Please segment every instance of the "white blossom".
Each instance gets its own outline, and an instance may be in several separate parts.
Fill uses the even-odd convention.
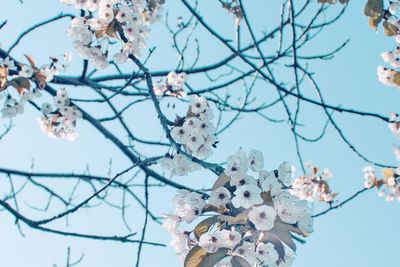
[[[257,245],[256,250],[256,257],[265,265],[270,265],[274,264],[278,261],[279,257],[279,255],[274,246],[272,243],[265,243],[261,242]]]
[[[221,236],[217,234],[207,232],[201,235],[199,241],[199,246],[206,250],[209,253],[215,253],[221,246],[222,248],[223,240],[220,239]]]
[[[258,150],[251,150],[248,155],[248,165],[251,170],[255,172],[258,172],[262,170],[264,166],[264,158],[262,152]]]
[[[224,187],[219,187],[212,191],[208,200],[210,205],[217,207],[223,207],[228,203],[229,203],[231,198],[231,194],[228,189],[227,189]]]
[[[266,205],[262,205],[262,206],[253,207],[249,213],[248,216],[249,220],[254,224],[257,230],[266,231],[267,231],[273,228],[276,217],[276,212],[274,208]]]
[[[261,194],[262,190],[256,186],[254,185],[246,185],[238,187],[234,193],[235,195],[232,200],[232,204],[236,207],[242,207],[246,209],[252,207],[252,206],[261,204],[263,201],[260,194]]]

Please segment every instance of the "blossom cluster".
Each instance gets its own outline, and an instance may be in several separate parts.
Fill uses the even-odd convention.
[[[196,95],[192,96],[188,111],[185,117],[179,118],[175,121],[175,125],[171,130],[171,136],[176,143],[184,146],[186,152],[201,159],[207,159],[212,153],[212,149],[215,145],[217,141],[216,134],[216,129],[212,123],[213,113],[205,97]]]
[[[26,56],[29,63],[29,65],[16,62],[8,57],[4,59],[0,60],[0,99],[4,99],[3,106],[1,110],[2,116],[4,118],[12,118],[23,113],[25,104],[35,98],[41,97],[40,89],[45,87],[46,83],[52,80],[54,76],[61,72],[65,71],[71,61],[71,54],[66,54],[62,56],[49,58],[51,59],[51,63],[40,67],[36,67],[34,59],[30,56]],[[32,82],[36,83],[36,87],[32,86]],[[11,90],[8,88],[13,88],[16,90]]]
[[[318,201],[331,203],[334,199],[337,194],[331,192],[328,182],[328,179],[333,176],[329,169],[326,169],[320,173],[320,169],[312,164],[310,161],[306,163],[306,166],[310,171],[304,175],[297,178],[292,181],[292,185],[291,194],[295,195],[301,199],[304,199],[308,201]]]
[[[400,73],[398,70],[400,67],[400,36],[399,31],[400,25],[400,21],[398,17],[400,9],[400,3],[397,1],[390,1],[387,9],[379,12],[375,10],[380,5],[369,6],[368,2],[366,8],[371,9],[371,13],[379,18],[372,17],[377,21],[377,24],[383,19],[384,19],[383,26],[386,35],[394,37],[396,42],[396,46],[394,50],[382,52],[381,57],[383,61],[391,66],[391,68],[380,66],[377,69],[378,78],[384,85],[389,86],[396,87],[400,87]],[[373,27],[377,29],[377,25],[376,25]]]
[[[183,90],[183,85],[186,79],[186,74],[182,72],[183,73],[169,72],[165,81],[160,81],[156,84],[154,86],[154,91],[155,95],[160,96],[169,95],[167,96],[172,96],[180,98],[186,97],[187,93]]]
[[[381,66],[377,67],[377,72],[379,81],[380,81],[387,86],[400,86],[400,79],[399,81],[400,76],[399,72],[394,69],[396,69],[400,68],[400,58],[399,60],[400,52],[400,37],[399,35],[396,39],[397,44],[396,48],[392,51],[388,51],[384,52],[381,53],[381,56],[384,62],[388,63],[393,68],[388,68]]]
[[[209,196],[183,190],[174,198],[175,214],[166,215],[163,225],[171,237],[170,245],[175,248],[177,254],[187,263],[192,262],[207,262],[208,266],[290,266],[294,258],[296,247],[291,237],[291,233],[296,233],[305,237],[313,231],[313,221],[311,215],[311,210],[306,200],[302,200],[290,193],[288,185],[292,174],[292,167],[286,162],[282,163],[277,170],[267,171],[264,168],[263,154],[257,150],[252,150],[248,154],[240,150],[228,158],[227,166],[225,172],[218,177]],[[193,231],[183,231],[179,229],[182,222],[191,223],[207,214],[210,215],[196,225]],[[259,178],[251,175],[250,171]]]
[[[389,121],[388,126],[390,130],[395,136],[395,137],[400,138],[400,124],[399,115],[395,113],[391,112],[393,113],[390,113],[390,123]]]
[[[204,159],[208,157],[212,154],[212,148],[216,146],[217,139],[215,134],[216,130],[211,121],[213,117],[213,113],[209,106],[207,101],[203,96],[192,96],[188,111],[185,117],[178,117],[175,122],[175,126],[171,129],[171,137],[177,144],[182,145],[187,153],[200,159]],[[177,152],[175,155],[168,154],[158,161],[163,169],[171,172],[171,176],[185,176],[192,172],[201,169],[200,165],[194,163],[186,154]],[[167,81],[176,86],[183,84],[182,76],[173,74],[168,76]]]
[[[64,89],[59,89],[54,99],[54,104],[52,105],[49,103],[43,103],[41,109],[43,116],[38,118],[38,120],[41,130],[46,133],[49,137],[53,138],[71,140],[69,141],[75,140],[78,135],[75,130],[76,124],[78,119],[82,117],[82,113],[74,106],[71,105],[69,97],[67,91]]]
[[[396,199],[400,201],[400,167],[394,170],[395,169],[386,168],[382,169],[383,178],[379,179],[374,168],[371,166],[367,166],[362,169],[364,176],[364,184],[365,188],[369,188],[376,187],[378,190],[378,196],[383,197],[388,201],[392,201]]]
[[[103,69],[109,66],[109,53],[110,39],[118,40],[127,38],[128,42],[122,42],[120,50],[113,56],[114,61],[121,64],[127,61],[129,53],[139,57],[140,51],[147,46],[146,43],[150,33],[150,25],[157,21],[161,13],[164,0],[152,0],[148,1],[142,0],[129,1],[125,0],[59,0],[78,9],[86,11],[82,16],[75,17],[71,22],[70,28],[67,30],[67,34],[73,39],[75,48],[82,58],[90,60],[93,65],[96,69]],[[124,38],[120,38],[123,34]]]
[[[376,187],[378,190],[378,195],[385,198],[388,201],[392,201],[396,199],[400,201],[400,164],[396,169],[388,168],[383,168],[381,172],[382,172],[383,178],[380,178],[377,176],[375,168],[371,166],[367,166],[362,169],[364,176],[364,187],[370,189],[368,188]],[[390,113],[390,122],[388,123],[388,127],[395,137],[400,138],[400,126],[399,115],[395,113]],[[398,162],[400,162],[400,147],[396,145],[393,146],[393,151],[395,155]]]
[[[164,157],[159,160],[160,166],[161,164],[162,169],[169,171],[170,171],[171,176],[185,176],[192,172],[193,172],[200,169],[200,165],[197,164],[193,162],[188,158],[184,155],[178,153],[174,155],[173,156],[168,154]]]

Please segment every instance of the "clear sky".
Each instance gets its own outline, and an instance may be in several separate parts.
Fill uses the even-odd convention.
[[[341,20],[330,26],[309,46],[302,51],[304,55],[332,50],[339,44],[350,38],[349,44],[331,61],[316,61],[309,68],[314,71],[329,103],[380,113],[386,115],[391,111],[399,112],[398,107],[400,92],[396,89],[385,87],[377,81],[376,66],[381,63],[380,52],[393,48],[393,41],[369,28],[367,18],[363,16],[363,1],[350,1],[349,7]],[[399,267],[396,257],[400,235],[397,228],[400,221],[400,202],[387,203],[376,195],[376,189],[362,195],[347,205],[315,220],[315,231],[304,245],[299,245],[294,267],[382,266]],[[7,137],[0,141],[0,166],[28,170],[33,158],[35,171],[82,172],[89,168],[92,174],[106,175],[109,161],[113,160],[113,174],[127,167],[129,163],[110,142],[106,141],[87,123],[81,121],[78,126],[79,138],[74,142],[49,139],[40,131],[36,121],[38,114],[33,108],[28,108],[25,114],[14,120],[15,127]],[[0,212],[0,267],[39,267],[64,266],[67,247],[71,246],[73,259],[85,254],[81,267],[132,266],[137,258],[135,245],[67,238],[38,232],[23,226],[25,237],[21,237],[9,213]],[[267,167],[272,169],[285,159],[299,167],[289,125],[271,123],[254,116],[246,116],[220,137],[222,143],[209,161],[220,162],[241,146],[246,150],[256,148],[264,152]],[[323,168],[330,168],[334,174],[331,182],[333,190],[340,193],[338,198],[343,199],[363,187],[361,168],[367,165],[348,149],[330,125],[325,138],[321,142],[301,145],[303,156]],[[348,138],[365,154],[373,160],[390,164],[396,164],[391,145],[396,141],[384,122],[343,114],[334,114]],[[7,0],[2,3],[0,22],[7,18],[8,24],[0,33],[2,47],[7,48],[26,27],[51,17],[62,11],[72,11],[56,0],[24,0],[22,5],[18,0]],[[48,57],[72,51],[71,41],[64,33],[68,25],[67,19],[36,31],[24,40],[12,53],[15,58],[22,60],[24,54],[34,54],[38,62],[45,62]],[[102,234],[124,234],[128,231],[121,221],[118,211],[107,207],[80,211],[69,218],[69,229]],[[126,113],[125,117],[139,136],[158,139],[162,135],[152,105],[144,104]],[[173,69],[176,62],[176,55],[169,54],[171,42],[163,26],[159,25],[154,28],[150,44],[158,46],[148,64],[151,69]],[[276,26],[279,15],[279,1],[247,0],[247,5],[258,33]],[[145,247],[141,266],[179,266],[172,248]],[[216,4],[202,5],[200,11],[218,31],[233,36],[232,21]],[[173,188],[151,189],[150,204],[153,212],[158,215],[172,211]],[[301,120],[306,125],[303,133],[311,137],[319,135],[321,127],[325,121],[321,110],[305,105]],[[35,188],[26,188],[20,203],[21,210],[38,219],[46,216],[32,211],[29,206],[45,206],[46,200]],[[200,30],[199,36],[202,47],[201,63],[208,62],[227,54],[226,50],[213,42],[205,32]],[[207,172],[200,172],[188,177],[174,178],[178,182],[197,188],[210,187],[215,177]],[[127,220],[133,231],[141,232],[143,212],[133,202]],[[168,235],[156,224],[152,222],[146,240],[168,243]],[[173,19],[180,15],[188,16],[179,1],[167,1],[167,9]],[[276,93],[260,88],[258,98],[269,100],[274,99]],[[81,65],[78,55],[74,54],[75,61],[69,74],[79,73]],[[286,117],[281,108],[270,111],[269,115],[279,120]],[[53,186],[65,186],[67,192],[75,184],[68,181],[54,181]],[[92,96],[79,88],[68,88],[71,95]],[[103,115],[105,111],[93,105],[87,105],[88,109],[98,116]],[[0,185],[7,189],[5,179],[1,174]],[[324,204],[315,204],[316,211],[326,208]],[[50,225],[56,227],[65,227],[65,221]],[[171,116],[185,108],[179,107],[176,111],[166,111]],[[122,197],[116,193],[112,197],[116,202]],[[334,14],[340,7],[334,7],[328,16]],[[129,71],[131,65],[127,64],[123,69]],[[17,177],[15,182],[21,184],[22,179]],[[56,207],[51,207],[50,212],[57,212]],[[137,194],[143,197],[143,192],[138,189]],[[167,102],[163,102],[163,108],[167,110]],[[145,150],[149,155],[157,151]],[[5,194],[0,187],[0,198]]]

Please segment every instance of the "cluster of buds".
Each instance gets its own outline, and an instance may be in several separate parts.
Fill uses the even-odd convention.
[[[337,195],[337,193],[331,193],[330,187],[328,183],[328,179],[333,176],[329,169],[325,169],[322,173],[320,169],[312,164],[312,162],[307,162],[306,166],[310,171],[304,175],[297,178],[292,181],[292,186],[291,193],[302,199],[309,201],[318,201],[331,203]]]

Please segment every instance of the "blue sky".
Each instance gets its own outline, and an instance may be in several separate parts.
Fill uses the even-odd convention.
[[[325,98],[329,103],[386,114],[391,111],[398,111],[399,90],[382,86],[377,80],[376,67],[381,63],[380,52],[393,48],[395,42],[369,28],[367,18],[362,15],[364,1],[351,1],[347,11],[341,20],[327,28],[312,44],[301,52],[307,54],[329,51],[349,38],[349,44],[331,61],[316,61],[310,65],[321,85]],[[308,238],[306,244],[299,246],[294,267],[380,266],[393,267],[398,265],[393,256],[398,250],[399,235],[396,226],[400,222],[399,202],[387,203],[373,190],[362,195],[344,207],[315,220],[315,233]],[[110,142],[103,139],[88,123],[80,122],[78,126],[79,138],[74,142],[49,139],[40,131],[36,121],[38,114],[33,108],[28,108],[24,115],[14,121],[15,127],[9,135],[0,142],[0,166],[28,170],[33,158],[36,171],[82,172],[89,168],[92,174],[106,175],[109,163],[112,158],[114,174],[130,164]],[[71,246],[73,258],[85,253],[84,261],[78,266],[112,266],[125,267],[132,266],[136,259],[136,249],[134,245],[66,238],[34,231],[23,226],[25,237],[21,237],[11,216],[5,212],[0,212],[0,265],[7,267],[39,267],[64,266],[67,246]],[[286,123],[277,124],[267,122],[252,114],[243,118],[222,135],[219,147],[210,160],[220,162],[240,147],[246,150],[257,148],[264,152],[267,167],[273,169],[286,159],[298,166],[293,139]],[[330,168],[334,174],[331,182],[333,190],[340,193],[338,198],[343,199],[363,187],[361,168],[367,165],[348,149],[330,125],[325,138],[321,142],[301,145],[303,156],[323,168]],[[335,113],[335,118],[351,141],[373,160],[396,165],[391,145],[396,142],[385,123],[376,120]],[[23,5],[14,0],[2,5],[7,7],[0,20],[8,19],[8,24],[0,33],[0,42],[6,49],[22,30],[31,24],[53,16],[62,11],[72,11],[56,0],[25,0]],[[34,54],[38,62],[45,62],[48,57],[72,51],[70,39],[64,33],[68,25],[67,19],[38,30],[22,41],[21,45],[13,51],[13,56],[22,61],[24,54]],[[123,234],[127,232],[117,210],[106,207],[80,211],[70,218],[70,230],[107,234]],[[145,103],[129,111],[125,116],[138,136],[156,139],[161,137],[162,133],[151,105]],[[177,56],[171,52],[171,41],[161,24],[153,30],[150,46],[157,45],[156,49],[148,64],[151,69],[163,69],[174,68]],[[246,1],[258,35],[265,29],[271,29],[277,22],[279,6],[277,1]],[[219,31],[233,37],[232,19],[215,4],[203,4],[200,9],[205,18]],[[171,248],[145,247],[141,266],[177,266],[178,262]],[[305,125],[301,132],[309,136],[317,136],[325,121],[322,110],[305,104],[301,120]],[[159,215],[172,211],[171,199],[176,191],[166,187],[151,189],[150,202],[153,212]],[[226,50],[200,29],[198,33],[202,47],[201,65],[227,54]],[[28,206],[43,206],[47,200],[35,188],[27,188],[20,203],[21,208],[26,214],[42,218],[47,216],[32,211]],[[178,182],[197,188],[209,187],[216,178],[207,172],[200,172],[188,177],[173,178]],[[142,212],[133,202],[127,219],[133,231],[140,232],[143,222]],[[151,223],[147,240],[168,243],[168,236],[157,224]],[[187,14],[179,1],[167,1],[170,19]],[[257,98],[270,100],[276,97],[274,91],[259,87]],[[93,96],[85,88],[67,88],[72,96]],[[162,106],[170,117],[184,110],[183,103],[175,110],[166,109],[168,101],[163,101]],[[94,105],[86,105],[87,109],[97,116],[104,115],[106,111]],[[267,114],[280,120],[285,117],[281,107],[272,110]],[[69,74],[79,73],[81,66],[78,56],[74,54],[75,61]],[[69,181],[48,182],[56,186],[65,186],[66,191],[75,185]],[[201,81],[189,76],[189,81],[201,88]],[[122,136],[122,131],[111,124],[106,124]],[[315,211],[325,209],[324,204],[315,204]],[[333,7],[327,16],[332,16],[340,7]],[[144,152],[150,155],[158,151],[145,148]],[[117,201],[122,197],[116,192],[111,198]],[[50,226],[61,227],[66,226],[64,221]],[[315,97],[310,87],[305,94]],[[4,177],[0,177],[0,185],[6,185]],[[49,212],[57,213],[57,206],[53,206]],[[23,179],[16,177],[16,183],[21,183]],[[130,71],[128,63],[123,70]],[[144,196],[139,189],[136,194]],[[4,193],[0,187],[0,197]],[[85,195],[84,188],[80,195]]]

